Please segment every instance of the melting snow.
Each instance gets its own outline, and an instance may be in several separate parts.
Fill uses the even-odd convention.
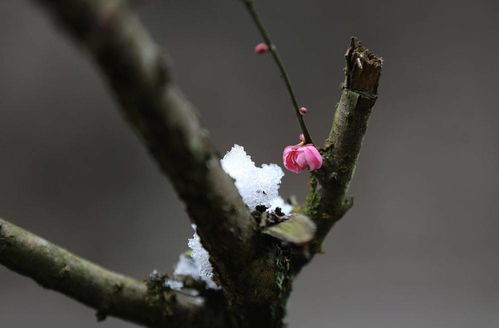
[[[263,205],[272,210],[279,206],[286,215],[290,213],[292,209],[291,205],[285,203],[278,193],[282,177],[284,176],[283,170],[277,164],[264,164],[258,168],[242,146],[234,145],[221,161],[222,168],[235,180],[235,184],[245,203],[252,211],[259,205]],[[213,275],[213,269],[209,259],[209,255],[202,245],[198,235],[195,231],[193,237],[188,240],[188,245],[192,251],[191,256],[181,255],[174,271],[175,280],[167,280],[166,285],[173,289],[178,290],[182,289],[183,284],[178,277],[188,275],[195,279],[199,279],[205,281],[208,288],[217,289],[219,288],[212,279]],[[192,225],[193,229],[196,229],[195,225]]]

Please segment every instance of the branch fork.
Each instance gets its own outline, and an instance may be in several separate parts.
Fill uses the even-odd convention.
[[[217,279],[224,292],[203,293],[194,296],[174,291],[164,285],[164,275],[151,275],[145,283],[110,271],[78,257],[55,245],[0,218],[0,263],[14,271],[32,278],[46,288],[53,289],[97,310],[99,320],[111,315],[149,327],[187,327],[282,328],[292,281],[301,268],[320,250],[322,242],[332,227],[345,213],[352,204],[352,199],[346,195],[353,175],[370,113],[376,101],[382,61],[366,49],[354,37],[346,54],[345,82],[328,137],[322,151],[324,166],[312,174],[308,197],[299,210],[302,214],[262,232],[238,193],[233,181],[223,170],[217,155],[198,119],[197,111],[173,83],[166,59],[124,0],[113,0],[112,21],[104,28],[98,23],[109,9],[109,0],[35,0],[50,12],[61,27],[82,47],[105,77],[126,118],[162,170],[171,180],[210,255]],[[275,48],[255,13],[251,0],[242,0],[253,16],[284,77],[300,122],[304,122],[296,98]],[[308,131],[302,127],[306,141],[311,142]]]

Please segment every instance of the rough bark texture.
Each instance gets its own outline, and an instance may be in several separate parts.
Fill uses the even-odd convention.
[[[208,138],[208,133],[200,125],[196,111],[172,81],[166,59],[140,23],[126,0],[36,0],[47,7],[61,25],[96,63],[111,87],[124,113],[163,171],[168,175],[180,197],[186,205],[189,216],[196,225],[204,247],[209,251],[216,275],[237,315],[235,319],[239,324],[248,323],[253,325],[271,322],[280,322],[282,318],[281,310],[269,308],[269,304],[275,304],[280,297],[281,291],[277,283],[278,266],[274,257],[275,250],[268,245],[267,239],[259,234],[250,213],[237,191],[232,180],[222,169],[218,158]]]
[[[331,130],[322,151],[324,162],[323,167],[313,174],[310,182],[311,186],[303,211],[316,222],[318,228],[315,240],[311,245],[312,254],[321,251],[322,242],[334,224],[343,217],[346,212],[353,204],[353,198],[346,195],[354,173],[361,146],[367,127],[369,117],[377,98],[377,89],[383,63],[382,59],[375,56],[366,49],[355,37],[352,41],[345,55],[346,62],[345,79],[340,100],[337,106],[333,121]]]
[[[97,318],[101,320],[110,315],[150,327],[194,327],[198,326],[215,327],[225,327],[224,321],[228,318],[219,297],[196,297],[188,296],[166,289],[151,288],[152,284],[147,284],[107,270],[95,264],[80,258],[61,248],[31,233],[0,219],[0,263],[20,274],[30,277],[42,286],[62,293],[97,310]]]
[[[165,57],[144,29],[125,1],[57,0],[37,0],[53,12],[54,16],[96,63],[111,87],[125,115],[164,172],[169,176],[181,198],[185,203],[191,218],[197,225],[205,247],[210,250],[222,282],[230,286],[242,263],[252,256],[246,246],[254,237],[254,225],[248,210],[238,194],[233,182],[222,169],[208,138],[207,131],[200,126],[196,111],[172,82]]]
[[[232,181],[222,169],[205,130],[200,126],[196,111],[172,82],[166,60],[133,13],[127,0],[35,0],[50,11],[63,28],[94,61],[111,88],[124,114],[163,171],[168,175],[198,230],[204,246],[210,254],[217,280],[224,292],[208,292],[201,289],[199,298],[169,291],[160,276],[152,276],[147,284],[107,271],[0,219],[0,263],[35,280],[45,287],[56,290],[98,310],[100,316],[111,315],[152,327],[195,327],[280,328],[284,326],[285,308],[294,277],[321,247],[322,242],[331,228],[344,214],[353,203],[346,195],[353,174],[370,113],[375,102],[382,61],[366,50],[355,38],[346,53],[347,62],[345,83],[329,136],[322,151],[325,166],[312,175],[310,193],[301,209],[317,224],[317,232],[313,241],[308,245],[293,246],[261,233],[253,217],[243,202]]]

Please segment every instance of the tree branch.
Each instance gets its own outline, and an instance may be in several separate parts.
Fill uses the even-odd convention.
[[[311,187],[303,211],[317,223],[317,233],[311,248],[312,253],[320,252],[323,241],[332,227],[346,212],[353,204],[353,198],[346,195],[354,173],[363,138],[366,131],[369,117],[372,109],[377,99],[377,89],[383,63],[382,59],[375,56],[364,47],[356,38],[352,38],[351,43],[345,55],[346,62],[345,75],[345,81],[340,100],[337,106],[329,136],[326,140],[322,153],[324,160],[323,167],[311,176]]]
[[[104,319],[106,315],[110,315],[150,327],[199,327],[200,325],[224,327],[223,309],[216,308],[219,302],[211,302],[209,298],[205,298],[188,296],[165,289],[160,293],[149,289],[145,283],[107,270],[95,264],[80,258],[61,248],[39,237],[4,220],[0,219],[0,263],[20,274],[30,277],[42,286],[62,293],[78,301],[98,310],[97,315],[99,320]]]
[[[150,303],[145,285],[128,278],[112,273],[68,253],[1,220],[2,233],[0,237],[0,262],[20,273],[31,276],[45,286],[62,292],[101,311],[153,327],[169,325],[175,326],[203,325],[203,318],[214,318],[211,327],[217,327],[221,322],[238,328],[261,327],[281,328],[285,312],[285,304],[291,288],[291,281],[296,270],[288,265],[295,251],[259,233],[252,217],[229,176],[223,171],[205,130],[201,128],[196,111],[172,82],[165,58],[130,9],[128,0],[35,0],[50,10],[62,26],[97,64],[121,105],[124,114],[164,172],[168,175],[180,197],[185,203],[190,217],[197,226],[203,244],[210,254],[213,266],[227,298],[212,305],[208,298],[203,306],[191,303],[181,295],[160,290]],[[354,38],[347,54],[346,80],[333,122],[333,127],[322,151],[324,159],[323,167],[312,175],[310,192],[304,205],[304,212],[315,221],[318,229],[313,243],[300,248],[298,252],[309,251],[312,256],[320,250],[322,242],[331,228],[344,214],[353,202],[346,195],[351,181],[370,112],[377,98],[377,87],[383,61],[371,54]],[[231,310],[230,319],[228,324],[225,308],[228,304]],[[73,276],[64,277],[68,267]],[[306,260],[300,259],[300,267],[308,261],[309,255]]]
[[[218,158],[208,138],[207,131],[200,126],[197,112],[172,82],[166,59],[145,30],[125,0],[36,0],[51,11],[62,26],[97,64],[110,85],[125,115],[164,172],[168,175],[180,197],[186,204],[188,213],[198,228],[203,244],[208,251],[222,285],[232,291],[237,289],[240,271],[253,257],[252,241],[255,236],[255,225],[232,180],[222,169]]]
[[[285,311],[280,302],[283,294],[280,283],[283,267],[275,259],[276,248],[258,232],[255,221],[240,196],[232,180],[221,168],[220,161],[208,139],[207,132],[200,125],[196,111],[172,82],[166,60],[130,8],[128,0],[35,0],[50,10],[60,24],[79,44],[96,63],[111,87],[125,115],[164,172],[169,176],[177,192],[186,205],[190,217],[197,226],[203,245],[209,252],[216,276],[222,285],[237,322],[248,327],[267,322],[280,323]]]

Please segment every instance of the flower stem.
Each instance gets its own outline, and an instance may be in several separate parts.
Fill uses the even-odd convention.
[[[268,46],[274,60],[279,70],[288,92],[295,110],[295,113],[304,137],[305,144],[309,144],[313,143],[303,118],[303,115],[301,115],[299,109],[300,107],[297,100],[296,96],[285,68],[274,44],[271,40],[269,34],[265,28],[261,20],[258,15],[254,6],[253,0],[242,0],[246,7],[250,15],[258,29],[263,39]]]

